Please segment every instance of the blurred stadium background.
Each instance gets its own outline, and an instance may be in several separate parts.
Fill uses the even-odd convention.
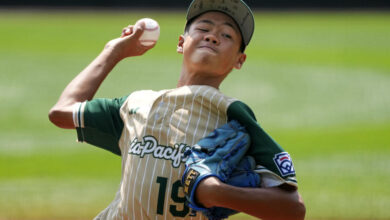
[[[226,80],[221,88],[223,92],[243,100],[254,110],[262,127],[292,155],[297,172],[300,190],[306,203],[308,220],[379,220],[390,219],[390,99],[390,26],[389,1],[372,0],[316,1],[294,1],[280,0],[270,1],[248,0],[248,4],[253,7],[256,19],[255,35],[247,50],[248,58],[242,70],[233,72]],[[0,220],[91,219],[109,204],[113,198],[120,181],[120,158],[90,145],[75,143],[76,131],[64,131],[50,124],[47,117],[48,110],[55,103],[66,84],[88,64],[101,50],[107,41],[118,36],[124,27],[143,17],[152,17],[161,24],[161,37],[155,48],[143,56],[122,61],[104,82],[96,97],[119,97],[138,89],[162,89],[174,87],[180,70],[181,56],[175,52],[177,40],[184,27],[185,8],[191,0],[163,1],[154,0],[76,1],[72,0],[44,1],[0,0]],[[241,213],[230,219],[254,219]]]

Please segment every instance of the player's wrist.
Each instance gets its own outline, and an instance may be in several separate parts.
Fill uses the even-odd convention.
[[[121,54],[122,54],[118,47],[114,45],[111,45],[107,44],[104,48],[100,55],[102,57],[102,61],[106,63],[107,64],[114,66],[124,58]]]

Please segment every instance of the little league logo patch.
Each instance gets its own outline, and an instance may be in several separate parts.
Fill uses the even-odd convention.
[[[290,155],[286,152],[275,154],[274,161],[282,176],[295,175],[295,171]]]

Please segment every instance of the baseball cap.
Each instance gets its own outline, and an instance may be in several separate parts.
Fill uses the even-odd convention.
[[[219,11],[224,13],[230,16],[237,24],[240,30],[245,46],[248,45],[252,37],[254,30],[254,19],[253,14],[250,8],[246,5],[244,1],[240,0],[193,0],[188,9],[187,14],[187,22],[199,15],[205,12],[210,11]]]

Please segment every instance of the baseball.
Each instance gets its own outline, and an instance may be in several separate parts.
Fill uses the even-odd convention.
[[[158,22],[150,18],[142,18],[136,22],[135,27],[139,26],[143,21],[145,23],[145,27],[144,31],[139,40],[140,40],[140,43],[145,46],[150,46],[156,43],[159,37],[160,33],[160,28]]]

